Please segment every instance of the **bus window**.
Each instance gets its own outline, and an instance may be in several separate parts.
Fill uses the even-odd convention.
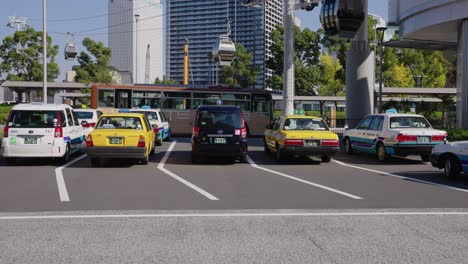
[[[270,113],[270,104],[271,100],[270,95],[266,94],[253,94],[252,97],[252,112],[265,113]]]
[[[193,98],[194,96],[193,105],[193,109],[197,109],[196,108],[201,105],[216,105],[218,100],[221,100],[221,94],[219,93],[210,93],[198,92],[194,92]]]
[[[115,94],[114,90],[108,89],[99,89],[98,98],[98,107],[114,107],[115,105],[115,97],[114,99]]]
[[[251,110],[250,103],[250,95],[248,94],[242,94],[228,93],[224,93],[223,96],[223,104],[226,105],[232,105],[239,106],[244,112],[248,112]]]
[[[164,92],[163,108],[168,109],[179,109],[183,110],[187,109],[191,109],[191,96],[190,92]]]
[[[161,92],[159,91],[133,91],[132,101],[132,107],[136,107],[149,106],[152,108],[158,108],[160,107],[161,99]]]

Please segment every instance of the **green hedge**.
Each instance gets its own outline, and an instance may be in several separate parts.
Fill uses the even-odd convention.
[[[450,130],[446,130],[448,134],[448,141],[450,142],[455,141],[459,141],[468,140],[468,130],[458,129],[448,129]]]
[[[2,125],[6,123],[6,119],[8,118],[8,115],[13,106],[11,105],[0,105],[0,124],[2,124]]]

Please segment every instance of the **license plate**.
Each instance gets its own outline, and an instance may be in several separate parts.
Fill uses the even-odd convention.
[[[37,138],[25,138],[24,143],[25,144],[37,144],[37,140],[38,142]]]
[[[305,141],[305,146],[308,147],[316,147],[318,146],[318,142],[316,141]]]
[[[110,138],[110,144],[122,144],[122,138]]]
[[[429,143],[431,142],[431,138],[426,136],[418,136],[417,139],[417,143]]]
[[[217,144],[226,144],[226,138],[214,138],[214,143]]]

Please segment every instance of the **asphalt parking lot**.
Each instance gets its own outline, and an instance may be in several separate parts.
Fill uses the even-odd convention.
[[[341,152],[329,163],[323,163],[305,158],[288,160],[280,164],[264,152],[261,139],[250,139],[248,164],[214,160],[195,165],[191,163],[189,138],[179,138],[172,142],[165,142],[147,166],[125,161],[107,161],[99,167],[92,167],[85,156],[74,156],[70,164],[62,166],[50,160],[21,160],[17,166],[7,166],[4,160],[0,161],[1,172],[0,183],[0,212],[7,212],[98,210],[191,210],[264,209],[344,209],[375,208],[468,208],[468,179],[465,175],[455,179],[447,179],[440,171],[414,157],[406,158],[395,158],[387,163],[380,162],[373,156],[363,154],[347,155]]]
[[[465,261],[468,232],[468,178],[465,174],[456,179],[448,179],[438,170],[420,161],[418,157],[394,158],[387,163],[380,163],[376,157],[364,154],[348,155],[340,152],[330,163],[323,163],[305,158],[288,160],[280,164],[271,156],[263,153],[263,142],[259,139],[250,139],[248,163],[208,160],[200,164],[192,165],[190,155],[190,142],[188,138],[175,138],[174,142],[165,142],[147,166],[125,161],[106,162],[99,167],[92,167],[86,156],[74,155],[70,164],[62,165],[48,159],[22,160],[16,166],[8,166],[4,160],[0,160],[0,249],[0,263],[263,263],[461,263]]]

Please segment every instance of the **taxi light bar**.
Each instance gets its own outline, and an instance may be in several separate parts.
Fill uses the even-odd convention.
[[[301,139],[286,139],[285,141],[285,145],[292,146],[303,146],[304,144],[303,140]]]
[[[86,139],[86,147],[93,147],[94,145],[93,143],[91,134],[89,134]]]
[[[399,134],[398,135],[396,139],[398,142],[413,141],[417,141],[417,136],[413,135],[409,135]]]
[[[141,135],[140,135],[138,143],[138,147],[145,147],[146,143],[145,145],[145,137]]]
[[[339,145],[339,141],[337,140],[322,140],[321,142],[321,146],[332,147],[338,147]]]
[[[57,138],[61,138],[63,135],[63,129],[60,127],[56,127],[54,131],[54,137]]]

